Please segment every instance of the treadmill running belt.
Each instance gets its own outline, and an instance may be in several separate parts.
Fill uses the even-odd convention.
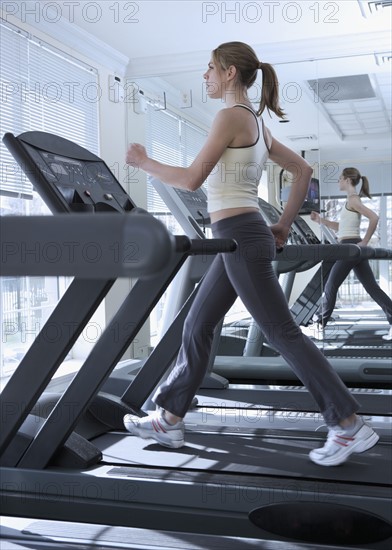
[[[186,431],[186,445],[179,449],[166,449],[153,440],[144,440],[122,432],[110,432],[92,441],[103,452],[103,462],[114,465],[195,470],[213,472],[276,476],[284,478],[301,478],[312,479],[316,478],[330,481],[387,486],[392,483],[392,472],[390,467],[392,456],[390,444],[382,441],[364,454],[351,455],[349,464],[333,468],[321,467],[312,463],[308,457],[308,451],[323,444],[324,436],[300,432],[283,436],[262,435],[259,430],[250,430],[246,433],[234,433],[232,428],[229,433],[200,433],[201,426],[197,426],[199,431]]]

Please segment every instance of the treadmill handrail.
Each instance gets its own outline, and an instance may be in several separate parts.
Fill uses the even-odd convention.
[[[235,240],[231,239],[215,239],[192,239],[190,248],[189,253],[195,255],[214,255],[218,253],[229,253],[234,252],[237,248],[237,244]]]
[[[301,260],[306,261],[313,260],[317,263],[325,260],[334,261],[343,259],[372,258],[375,256],[375,249],[368,247],[361,247],[356,244],[338,244],[334,245],[330,244],[307,244],[305,245],[288,245],[277,251],[276,260],[282,260],[290,262],[297,262]]]
[[[379,248],[375,248],[373,249],[374,253],[374,259],[385,259],[389,260],[392,259],[392,249]]]
[[[48,276],[61,275],[94,278],[134,277],[143,276],[158,272],[166,266],[169,260],[178,248],[185,250],[190,248],[190,241],[187,237],[175,238],[160,221],[148,214],[132,211],[126,215],[119,215],[114,213],[88,214],[74,214],[47,216],[7,216],[1,218],[1,276],[43,275]]]

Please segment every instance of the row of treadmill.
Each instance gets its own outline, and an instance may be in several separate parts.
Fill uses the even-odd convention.
[[[190,192],[173,189],[156,180],[151,181],[181,226],[184,234],[174,236],[152,215],[137,207],[102,159],[72,142],[45,132],[28,132],[17,136],[7,133],[2,140],[54,216],[1,218],[2,276],[67,275],[74,279],[1,393],[0,473],[1,541],[8,548],[66,548],[291,549],[390,548],[392,543],[391,500],[391,344],[380,337],[389,328],[376,312],[357,328],[355,320],[346,316],[333,337],[318,344],[361,404],[360,411],[380,434],[380,442],[367,453],[354,455],[342,467],[324,468],[310,462],[308,452],[324,443],[327,429],[311,397],[250,318],[217,329],[208,372],[185,419],[187,444],[179,449],[165,449],[151,440],[141,440],[124,431],[123,414],[146,415],[154,406],[150,398],[158,384],[168,375],[179,350],[183,323],[205,273],[216,254],[235,252],[236,242],[205,237],[209,222],[204,191]],[[299,325],[308,325],[316,311],[327,275],[335,259],[364,257],[390,261],[392,251],[321,242],[301,217],[293,225],[290,243],[276,255],[275,268],[289,300],[295,276],[312,269],[313,275],[290,308]],[[133,286],[76,374],[54,384],[55,374],[118,278],[133,277]],[[168,292],[161,338],[147,359],[120,361],[164,293]],[[260,199],[260,209],[268,224],[274,223],[280,212]]]

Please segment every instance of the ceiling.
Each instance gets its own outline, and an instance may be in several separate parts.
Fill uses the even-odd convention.
[[[104,1],[90,2],[63,2],[61,14],[78,27],[128,57],[125,79],[162,103],[164,94],[167,103],[207,127],[222,103],[206,99],[202,76],[212,49],[222,42],[240,40],[253,46],[261,60],[272,63],[277,72],[280,85],[281,103],[287,114],[288,123],[282,123],[266,114],[264,118],[276,137],[299,151],[320,150],[325,159],[389,160],[391,147],[391,22],[392,10],[390,0],[290,1],[227,2],[183,1]],[[260,82],[249,93],[256,101]]]

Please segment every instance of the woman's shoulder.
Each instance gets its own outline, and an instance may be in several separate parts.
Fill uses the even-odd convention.
[[[217,112],[214,118],[214,123],[219,123],[217,124],[226,123],[230,123],[238,119],[238,115],[234,112],[236,110],[230,107],[224,107]]]
[[[361,199],[359,195],[357,194],[353,194],[349,196],[348,195],[346,202],[346,207],[347,209],[352,211],[357,212],[357,208],[362,205]]]
[[[247,109],[239,109],[232,107],[225,107],[219,110],[215,116],[213,122],[214,126],[222,128],[224,130],[230,130],[231,133],[235,133],[243,129],[244,125],[248,124],[248,117],[253,117],[254,115]]]

